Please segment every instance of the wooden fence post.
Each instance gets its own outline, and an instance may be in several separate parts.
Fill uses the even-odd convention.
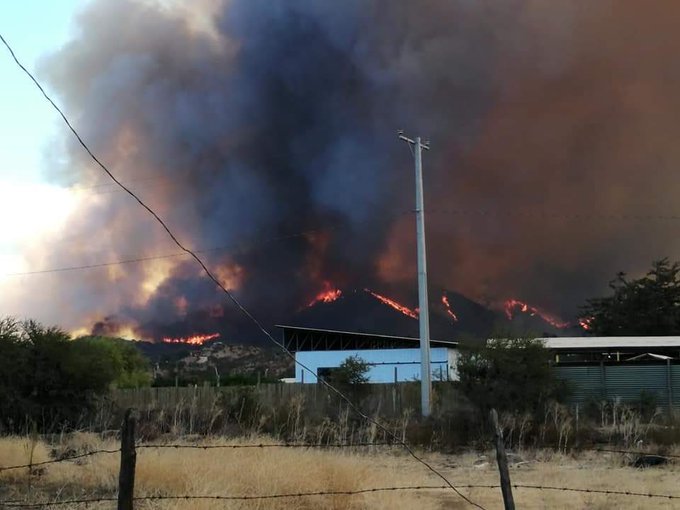
[[[136,460],[135,437],[136,414],[133,409],[127,409],[125,413],[124,419],[121,430],[121,457],[119,477],[118,510],[133,510],[133,504],[135,473]]]
[[[497,460],[500,476],[501,489],[503,497],[505,510],[515,510],[514,502],[505,449],[502,430],[499,424],[496,410],[492,409],[490,413],[491,422],[495,438],[495,443],[497,456]]]

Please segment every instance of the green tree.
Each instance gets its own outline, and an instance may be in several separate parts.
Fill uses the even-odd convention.
[[[601,336],[663,336],[680,334],[680,266],[678,262],[670,263],[667,258],[653,263],[652,269],[643,277],[638,279],[628,279],[624,273],[619,273],[609,286],[612,292],[610,296],[588,300],[580,315],[581,319],[587,323],[589,333]]]
[[[550,367],[551,354],[540,342],[529,339],[493,340],[484,346],[467,350],[462,353],[457,364],[461,389],[481,414],[481,418],[484,422],[491,408],[495,408],[499,413],[506,412],[521,414],[531,413],[535,415],[541,412],[549,401],[563,401],[566,392],[563,385],[554,375]]]
[[[15,411],[27,408],[29,391],[25,383],[31,379],[31,372],[29,365],[28,351],[23,344],[21,337],[21,324],[12,318],[2,318],[0,322],[0,431],[4,428],[10,428],[16,418]]]
[[[336,369],[332,370],[329,379],[329,383],[341,386],[353,386],[368,383],[368,378],[367,374],[370,367],[368,363],[358,356],[349,356]]]
[[[73,345],[79,357],[87,359],[89,353],[98,353],[99,360],[92,360],[107,376],[110,385],[120,388],[131,388],[150,385],[152,381],[149,364],[146,359],[130,340],[98,336],[86,336],[73,340]]]
[[[34,321],[19,322],[10,318],[0,319],[0,428],[14,432],[22,430],[30,423],[37,423],[41,430],[59,429],[76,425],[78,420],[90,411],[99,398],[104,397],[113,386],[148,384],[150,377],[144,360],[134,347],[125,341],[99,338],[87,338],[73,341],[67,333],[55,327],[45,327]]]

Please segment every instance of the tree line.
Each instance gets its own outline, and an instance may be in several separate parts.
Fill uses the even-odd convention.
[[[653,263],[652,267],[642,278],[630,279],[624,272],[619,272],[609,284],[610,292],[608,296],[588,300],[580,314],[580,318],[587,327],[589,334],[599,336],[671,336],[680,335],[680,262],[671,262],[666,258]]]
[[[37,425],[42,430],[55,431],[77,425],[78,421],[115,387],[121,388],[148,385],[151,379],[147,361],[131,343],[124,340],[92,336],[73,339],[65,332],[56,327],[45,327],[34,321],[20,321],[10,318],[0,319],[0,431],[17,432]]]

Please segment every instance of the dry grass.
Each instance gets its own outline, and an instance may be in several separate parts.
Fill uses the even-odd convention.
[[[413,481],[398,472],[399,463],[394,462],[380,470],[374,470],[374,455],[360,455],[353,451],[333,452],[308,449],[287,449],[271,448],[198,450],[190,449],[138,449],[136,476],[136,496],[231,495],[248,495],[328,491],[346,491],[397,484],[411,485]],[[119,456],[115,454],[101,454],[74,461],[69,461],[51,465],[39,476],[35,476],[31,501],[48,501],[59,493],[61,498],[112,496],[116,491],[119,465]],[[154,509],[281,509],[287,508],[314,509],[411,508],[419,503],[418,494],[393,494],[348,496],[327,496],[255,501],[157,501],[138,504],[137,508]],[[78,453],[89,449],[116,449],[119,443],[112,441],[94,441],[92,435],[82,435],[72,438],[65,438],[63,444],[57,445],[56,451]],[[24,484],[15,484],[5,497],[18,500],[26,497]],[[4,457],[3,444],[15,449],[13,442],[20,442],[16,437],[0,445],[0,457]],[[234,442],[218,439],[201,444],[228,445]],[[251,444],[260,444],[267,439],[253,438]],[[47,445],[40,443],[41,450],[48,451]],[[240,439],[237,443],[242,444],[249,440]]]
[[[12,436],[8,437],[0,437],[0,468],[4,467],[31,464],[50,460],[49,448],[42,442],[34,438],[15,437]],[[29,477],[29,468],[14,470],[0,471],[0,481],[14,483],[27,480]]]
[[[136,491],[137,496],[229,495],[253,495],[334,490],[339,491],[399,485],[440,484],[438,479],[400,451],[382,449],[370,452],[365,449],[333,451],[306,449],[138,449]],[[680,495],[680,490],[675,489],[679,472],[675,465],[638,471],[629,467],[620,454],[592,453],[574,457],[544,452],[523,453],[526,462],[511,468],[512,483],[660,493]],[[115,496],[120,458],[115,454],[102,454],[78,460],[53,464],[29,477],[27,470],[2,473],[1,499],[19,499],[25,501],[49,501],[79,497]],[[143,502],[136,506],[141,509],[275,509],[411,509],[430,510],[469,507],[451,491],[434,491],[383,493],[348,496],[330,496],[252,501],[165,501]],[[517,507],[524,509],[563,508],[593,508],[602,510],[624,508],[677,508],[679,501],[579,493],[516,489],[515,496]],[[46,460],[51,449],[56,455],[79,453],[93,449],[117,449],[119,444],[112,440],[103,440],[92,434],[78,434],[62,438],[56,446],[17,437],[0,439],[0,463],[5,466],[29,462],[31,448],[34,462]],[[439,454],[428,455],[427,459],[456,484],[498,484],[498,477],[493,455],[489,452],[486,463],[476,454],[450,456]],[[503,508],[499,489],[462,489],[463,493],[489,510]],[[240,439],[236,442],[258,444],[268,439],[260,438]],[[214,439],[201,444],[228,445],[234,441]],[[89,508],[112,508],[111,502]]]
[[[586,453],[576,457],[541,451],[523,455],[524,463],[510,468],[512,484],[519,484],[629,491],[634,492],[680,495],[680,490],[677,489],[678,467],[672,464],[661,468],[637,469],[631,468],[624,456],[616,454]],[[517,488],[513,490],[516,507],[524,510],[535,509],[588,509],[611,510],[624,508],[629,509],[671,509],[680,507],[680,500],[676,500],[557,491],[526,489]],[[498,484],[499,478],[495,460],[495,453],[489,451],[482,460],[478,455],[468,455],[449,457],[438,455],[432,457],[435,464],[450,479],[460,484],[471,484],[475,485]],[[503,508],[499,489],[466,489],[463,493],[489,510]],[[437,497],[453,502],[458,501],[453,496],[440,493]]]

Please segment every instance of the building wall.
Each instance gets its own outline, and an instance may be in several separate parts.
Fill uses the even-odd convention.
[[[397,376],[397,382],[420,380],[420,349],[376,349],[374,350],[313,351],[300,351],[295,353],[296,360],[305,365],[317,374],[319,368],[332,368],[337,367],[350,356],[358,356],[371,365],[368,373],[369,383],[390,383],[395,381],[395,367]],[[442,348],[431,348],[432,380],[457,380],[457,374],[455,364],[458,355],[456,349]],[[303,369],[296,363],[296,382],[317,383],[317,377],[305,371],[303,378]]]
[[[584,404],[590,401],[594,402],[607,401],[619,401],[623,403],[634,403],[639,400],[642,390],[656,397],[658,406],[668,409],[667,407],[680,408],[680,365],[668,363],[607,364],[603,363],[578,366],[557,366],[553,368],[558,378],[567,381],[570,391],[570,402]]]

